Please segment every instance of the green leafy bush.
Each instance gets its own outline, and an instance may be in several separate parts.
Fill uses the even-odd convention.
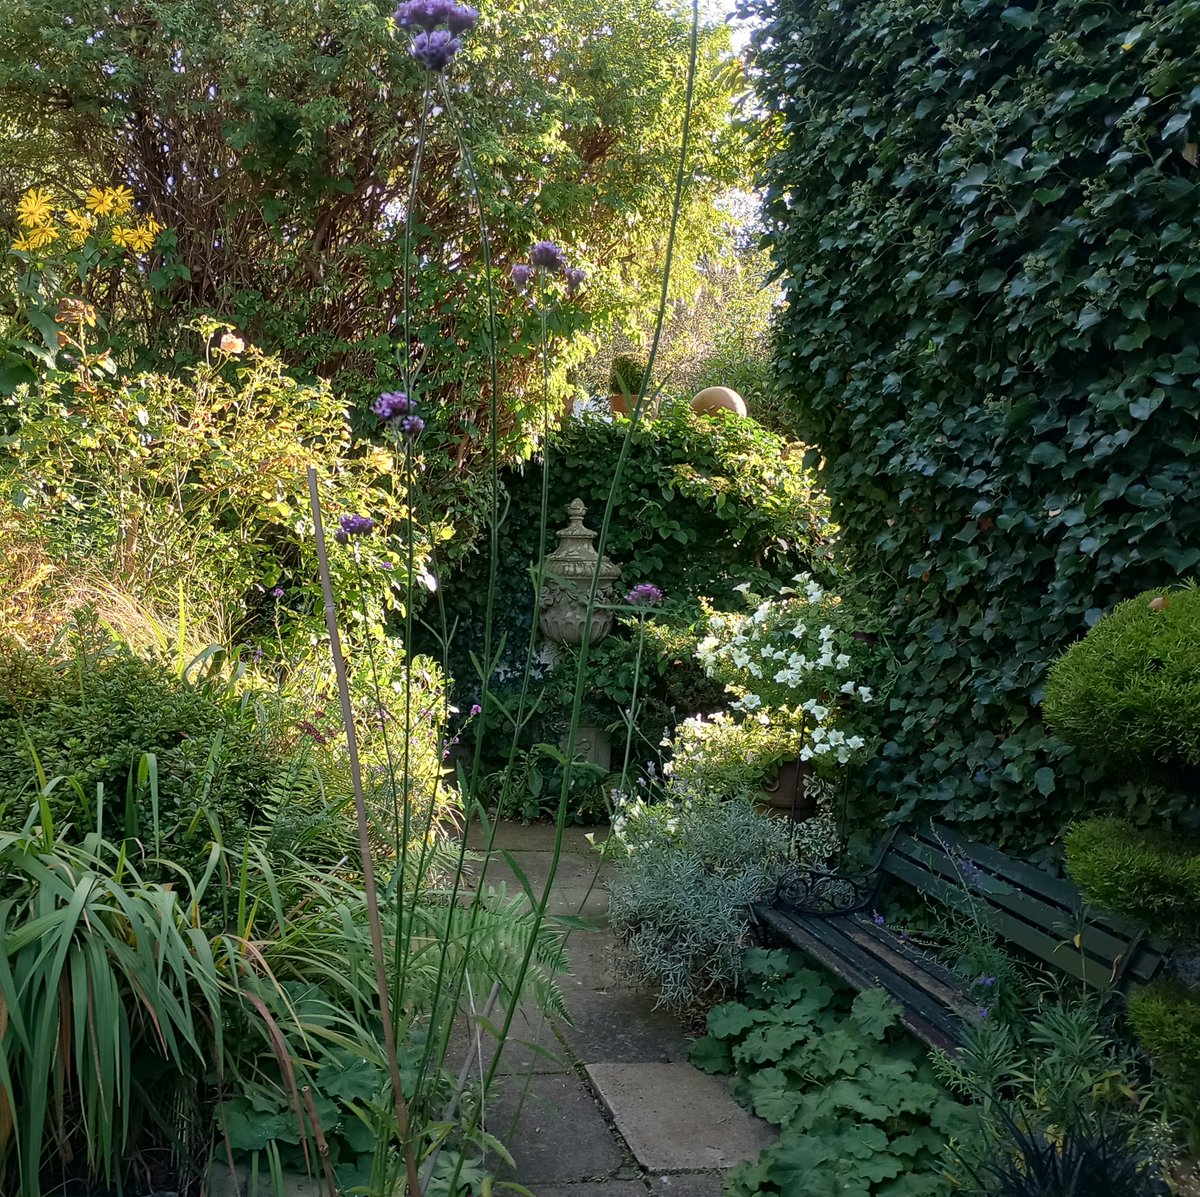
[[[1140,829],[1120,819],[1085,820],[1072,826],[1066,834],[1067,864],[1071,877],[1089,902],[1143,921],[1158,931],[1193,935],[1200,906],[1200,846],[1168,834]]]
[[[1162,1078],[1167,1114],[1181,1120],[1185,1128],[1190,1150],[1194,1155],[1200,1147],[1200,992],[1177,981],[1162,980],[1140,989],[1130,995],[1128,1006],[1129,1020],[1138,1040],[1150,1056],[1156,1072]]]
[[[870,775],[886,806],[976,825],[986,838],[1030,841],[1076,814],[1114,809],[1117,788],[1085,754],[1068,754],[1036,716],[1048,661],[1122,598],[1185,578],[1200,562],[1199,361],[1200,262],[1194,244],[1200,177],[1192,160],[1200,119],[1193,67],[1200,21],[1196,0],[1131,8],[1077,0],[1037,4],[1017,0],[747,0],[746,9],[763,21],[753,36],[755,82],[766,121],[752,126],[764,150],[767,237],[787,305],[777,324],[778,379],[803,433],[818,444],[847,559],[876,589],[905,657],[883,713],[885,745]]]
[[[80,839],[100,823],[112,838],[138,839],[152,857],[166,844],[189,870],[202,865],[214,837],[234,845],[274,808],[274,787],[292,779],[287,740],[253,702],[243,704],[220,674],[206,674],[201,667],[186,679],[132,651],[86,623],[76,626],[64,648],[39,652],[10,645],[0,653],[0,812],[6,825],[22,817],[46,781],[57,779],[45,798],[55,824],[73,824]],[[320,780],[310,762],[307,779],[310,803],[320,793]],[[146,864],[148,879],[161,880],[150,861]]]
[[[1180,589],[1151,590],[1117,605],[1050,666],[1042,707],[1048,724],[1064,741],[1118,773],[1141,775],[1178,766],[1190,767],[1200,777],[1200,588],[1193,583]]]
[[[505,645],[496,674],[521,675],[534,619],[531,567],[558,544],[554,534],[573,499],[582,498],[592,513],[587,523],[597,529],[626,435],[630,438],[629,454],[614,501],[606,553],[623,569],[623,587],[650,581],[666,593],[666,614],[653,620],[673,626],[688,640],[699,613],[697,597],[706,594],[722,609],[740,604],[733,588],[748,581],[757,586],[782,583],[826,553],[832,533],[824,500],[801,456],[790,452],[787,442],[749,420],[703,420],[684,405],[675,405],[630,430],[590,416],[571,421],[549,437],[544,459],[502,475],[508,500],[498,529],[494,645]],[[472,654],[481,655],[489,555],[475,552],[440,578],[439,604],[454,635],[449,646],[449,672],[468,693],[479,687]],[[612,652],[628,660],[626,678],[632,681],[632,642],[624,651],[606,643],[598,646],[598,656]],[[549,469],[547,529],[540,523],[544,469]],[[418,647],[439,653],[438,639],[424,634]],[[705,709],[681,705],[680,715]],[[685,669],[690,689],[697,674]]]
[[[1027,1005],[1013,1018],[984,1017],[966,1024],[958,1053],[937,1053],[933,1062],[942,1080],[974,1105],[974,1116],[956,1144],[953,1173],[963,1188],[982,1175],[997,1185],[995,1192],[1033,1197],[1060,1192],[1057,1188],[1017,1187],[1019,1176],[1057,1178],[1045,1154],[1045,1143],[1071,1144],[1082,1170],[1095,1168],[1095,1152],[1111,1157],[1114,1175],[1132,1176],[1141,1187],[1130,1187],[1130,1193],[1160,1193],[1163,1160],[1171,1150],[1135,1052],[1114,1028],[1111,1016],[1095,1001],[1047,991],[1026,994]],[[1061,1192],[1082,1197],[1088,1190],[1067,1188]]]
[[[799,954],[756,950],[745,953],[745,1000],[718,1005],[708,1014],[708,1036],[695,1044],[691,1060],[709,1072],[734,1074],[733,1094],[756,1114],[781,1128],[778,1142],[764,1150],[756,1162],[738,1165],[729,1175],[727,1191],[733,1197],[804,1194],[808,1197],[934,1197],[951,1191],[944,1173],[949,1139],[968,1125],[965,1111],[938,1082],[921,1044],[902,1030],[899,1005],[880,988],[852,994],[806,966]]]
[[[623,800],[615,812],[610,852],[617,858],[610,884],[609,923],[626,950],[629,972],[636,981],[657,987],[662,1003],[687,1007],[736,983],[750,928],[749,905],[772,893],[804,863],[821,864],[838,850],[837,832],[831,818],[816,819],[800,827],[794,844],[788,823],[757,813],[746,798],[724,799],[720,794],[674,787],[665,800],[650,804],[636,798]]]
[[[250,348],[239,360],[223,353],[178,374],[153,373],[82,389],[63,373],[51,373],[37,386],[7,399],[0,410],[12,426],[0,464],[0,505],[11,508],[52,559],[74,567],[83,561],[134,596],[174,608],[182,587],[192,605],[230,634],[251,635],[268,648],[293,638],[303,646],[320,624],[321,606],[306,475],[308,463],[316,463],[325,518],[332,525],[342,513],[371,514],[381,535],[360,539],[356,552],[331,551],[331,569],[348,621],[357,626],[397,603],[409,568],[406,546],[384,534],[408,528],[392,453],[353,444],[345,406],[323,382],[299,383],[285,372],[282,362]],[[420,572],[431,538],[445,538],[449,528],[441,516],[434,527],[414,526],[414,567]],[[205,322],[200,333],[210,338],[220,326]]]

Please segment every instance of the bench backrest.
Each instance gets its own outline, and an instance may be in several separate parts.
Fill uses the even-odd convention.
[[[988,846],[965,839],[947,827],[932,823],[898,830],[890,839],[879,861],[879,868],[952,908],[977,916],[988,929],[1038,959],[1099,989],[1126,981],[1146,982],[1155,976],[1163,957],[1146,941],[1145,929],[1115,917],[1089,910],[1074,885]]]

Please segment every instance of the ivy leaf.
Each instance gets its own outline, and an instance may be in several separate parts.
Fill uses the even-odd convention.
[[[1001,13],[1001,20],[1005,23],[1019,28],[1026,29],[1033,28],[1035,15],[1032,11],[1013,6],[1006,9]]]
[[[1056,789],[1056,775],[1053,769],[1045,766],[1037,770],[1034,775],[1034,782],[1039,792],[1044,796],[1049,796]]]

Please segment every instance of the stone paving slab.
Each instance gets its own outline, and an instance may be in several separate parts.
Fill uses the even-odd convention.
[[[573,1066],[546,1018],[533,1002],[516,1010],[497,1070],[498,1076],[528,1073],[553,1073],[570,1071]],[[451,1034],[447,1052],[446,1067],[457,1075],[469,1049],[473,1032],[466,1017],[461,1015]],[[483,1059],[482,1069],[485,1075],[496,1052],[497,1038],[491,1031],[481,1025],[478,1029]],[[505,1011],[497,1009],[489,1021],[498,1032],[502,1027]],[[472,1063],[472,1075],[480,1076],[480,1062],[477,1054]]]
[[[650,1186],[653,1197],[723,1197],[725,1174],[720,1171],[706,1171],[652,1177]]]
[[[506,849],[516,852],[538,851],[552,853],[555,845],[556,828],[554,824],[546,822],[527,824],[504,820],[497,826],[493,842],[493,849]],[[605,824],[593,827],[571,826],[564,828],[562,852],[598,857],[595,846],[601,844],[608,837],[609,829]],[[486,839],[482,825],[477,821],[472,821],[467,828],[467,844],[470,849],[480,851],[486,847]]]
[[[616,939],[605,930],[598,929],[590,930],[572,929],[567,942],[567,952],[572,970],[571,976],[558,978],[564,991],[575,989],[600,990],[628,990],[634,988],[625,978],[618,964],[619,948]]]
[[[537,1192],[537,1185],[575,1183],[607,1178],[621,1167],[624,1156],[590,1090],[574,1073],[563,1075],[538,1075],[506,1078],[491,1101],[486,1127],[510,1150],[515,1162],[515,1170],[501,1164],[497,1174],[503,1178],[513,1178]]]
[[[609,1180],[597,1182],[586,1182],[578,1184],[554,1185],[547,1187],[538,1185],[533,1191],[535,1197],[648,1197],[650,1191],[642,1181],[620,1180]]]
[[[564,1000],[574,1025],[561,1027],[563,1037],[573,1053],[583,1064],[604,1063],[662,1063],[686,1061],[691,1043],[675,1018],[663,1010],[653,1010],[652,998],[633,990],[595,990],[564,988]]]
[[[617,1127],[640,1164],[652,1172],[721,1169],[744,1160],[755,1160],[762,1149],[774,1141],[775,1132],[769,1125],[746,1112],[734,1102],[726,1087],[718,1080],[685,1063],[646,1063],[624,1064],[604,1063],[587,1065],[588,1074],[615,1121]]]

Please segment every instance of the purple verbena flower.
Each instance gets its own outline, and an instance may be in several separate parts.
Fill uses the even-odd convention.
[[[277,586],[272,591],[272,596],[277,599],[283,598],[285,593],[283,589]]]
[[[448,5],[444,21],[451,33],[457,37],[472,30],[478,21],[479,17],[479,10],[467,4],[453,3]]]
[[[553,242],[544,240],[536,243],[530,254],[532,265],[536,268],[552,273],[562,273],[566,268],[566,260],[563,251]]]
[[[990,988],[995,986],[997,978],[993,976],[983,976],[977,979],[976,984],[986,988]]]
[[[417,415],[409,415],[404,418],[401,425],[404,433],[408,436],[414,438],[418,436],[423,432],[425,425],[424,419]]]
[[[989,1009],[981,1006],[977,1011],[977,1017],[981,1020],[987,1019],[989,1016]]]
[[[961,873],[966,883],[971,889],[983,890],[984,875],[975,862],[969,859],[963,859],[960,863]]]
[[[524,293],[527,289],[533,274],[533,267],[523,264],[519,264],[512,267],[510,274],[514,284],[520,292]]]
[[[661,603],[663,599],[663,592],[658,587],[651,583],[643,583],[634,587],[624,596],[627,603],[633,606],[655,606]]]
[[[565,267],[564,276],[567,286],[568,295],[574,295],[580,288],[587,279],[587,274],[582,268],[572,267]]]
[[[341,544],[346,544],[351,537],[368,535],[374,530],[374,522],[370,517],[357,515],[344,515],[339,520],[339,526],[334,535],[334,539]]]
[[[433,30],[439,25],[447,22],[448,11],[452,6],[450,0],[406,0],[397,6],[393,15],[397,25],[402,28],[409,29]]]
[[[471,706],[469,713],[472,717],[481,714],[482,708],[480,704],[476,703]]]
[[[873,922],[876,926],[883,927],[886,923],[886,919],[884,915],[880,914],[876,914],[873,918]]]
[[[410,48],[410,54],[428,70],[439,73],[445,69],[461,47],[461,42],[447,30],[435,29],[429,32],[422,32],[414,38]]]
[[[371,410],[379,418],[386,421],[400,418],[412,410],[413,403],[404,392],[383,392]]]

